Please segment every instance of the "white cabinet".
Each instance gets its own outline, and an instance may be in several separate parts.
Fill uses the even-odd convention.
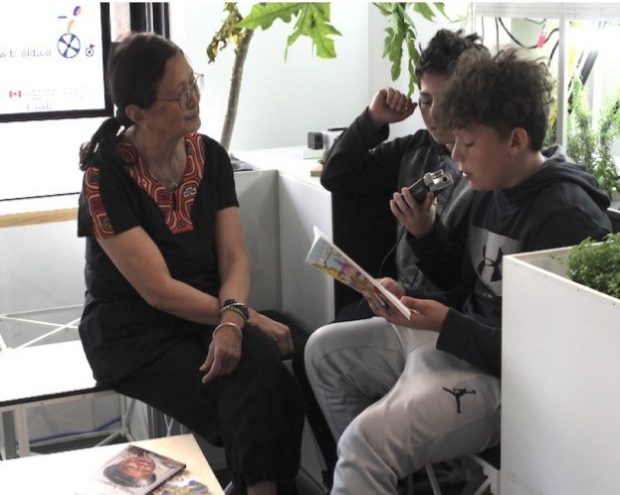
[[[281,310],[280,256],[278,210],[278,172],[273,170],[235,172],[235,184],[240,207],[241,224],[251,263],[251,271],[250,302],[251,307],[263,310],[270,309]]]
[[[573,495],[618,493],[617,473],[620,469],[620,430],[617,426],[620,410],[620,301],[568,280],[559,261],[567,255],[567,249],[561,249],[508,256],[503,259],[503,304],[501,490],[502,495],[549,494]]]
[[[309,248],[314,238],[313,227],[315,225],[328,236],[332,236],[331,194],[323,188],[281,173],[279,180],[280,234],[282,297],[282,305],[283,311],[299,321],[310,333],[334,319],[334,281],[304,261]]]
[[[331,194],[321,186],[318,177],[310,177],[310,170],[317,165],[317,160],[302,160],[302,147],[239,152],[234,153],[238,158],[249,163],[262,171],[277,170],[278,174],[277,191],[279,238],[280,273],[281,309],[285,314],[300,323],[307,331],[311,332],[334,319],[334,281],[305,263],[305,257],[313,239],[313,226],[315,225],[327,235],[332,237],[332,213]],[[241,198],[242,217],[252,217],[258,205],[254,203],[243,202]],[[246,172],[236,174],[236,180],[242,177]],[[267,201],[266,197],[260,198],[254,196],[256,200]],[[245,238],[249,238],[250,232],[245,231]]]

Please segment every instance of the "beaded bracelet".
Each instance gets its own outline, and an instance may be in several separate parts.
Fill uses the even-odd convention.
[[[223,303],[220,311],[220,315],[226,311],[232,311],[237,314],[243,319],[244,323],[248,322],[249,316],[249,309],[245,304],[238,302],[234,299],[226,299]]]
[[[243,319],[244,323],[247,322],[247,317],[244,311],[240,308],[234,305],[228,305],[223,307],[220,311],[220,315],[227,311],[231,311],[238,315]]]
[[[243,333],[240,327],[234,323],[230,322],[224,322],[219,324],[218,324],[213,331],[212,338],[214,338],[217,332],[222,328],[226,326],[229,326],[235,329],[241,341],[242,339],[243,341]]]

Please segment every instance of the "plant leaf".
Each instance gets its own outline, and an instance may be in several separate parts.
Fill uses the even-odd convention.
[[[287,44],[287,49],[301,36],[306,36],[310,38],[316,50],[316,54],[321,58],[332,58],[336,57],[335,45],[333,40],[329,37],[342,34],[330,24],[330,5],[327,3],[304,3],[298,13],[296,22],[293,33],[288,37]]]
[[[242,17],[237,8],[236,3],[230,2],[225,2],[223,11],[228,13],[217,33],[213,37],[207,48],[207,55],[210,63],[214,62],[219,52],[225,48],[231,40],[237,49],[240,42],[245,35],[246,31],[242,28],[238,27],[237,24]]]
[[[249,14],[237,23],[237,27],[252,29],[262,28],[264,30],[268,29],[274,22],[279,19],[286,23],[290,22],[292,16],[298,14],[301,9],[308,4],[302,3],[258,3],[253,6]]]
[[[413,5],[413,10],[423,16],[426,20],[430,21],[434,21],[436,15],[434,11],[427,3],[419,2],[415,2],[411,5]]]

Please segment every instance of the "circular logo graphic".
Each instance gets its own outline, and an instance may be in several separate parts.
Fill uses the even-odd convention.
[[[71,33],[67,32],[60,36],[57,43],[57,48],[61,56],[68,58],[74,58],[80,52],[81,44],[80,39],[75,35]]]

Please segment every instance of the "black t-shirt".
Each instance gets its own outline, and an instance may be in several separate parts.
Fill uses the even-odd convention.
[[[117,269],[95,239],[120,233],[137,226],[142,227],[159,248],[173,277],[211,295],[217,296],[220,284],[215,246],[215,217],[218,210],[232,206],[238,206],[232,168],[226,151],[212,139],[195,133],[185,136],[187,159],[185,175],[177,190],[169,191],[150,174],[147,165],[129,140],[121,139],[118,145],[119,153],[130,165],[105,164],[99,168],[91,167],[84,174],[83,188],[79,198],[78,235],[86,238],[86,258],[85,275],[87,291],[86,303],[80,326],[80,333],[86,353],[97,380],[102,383],[111,383],[152,359],[190,331],[196,331],[199,326],[153,308],[144,301]]]

